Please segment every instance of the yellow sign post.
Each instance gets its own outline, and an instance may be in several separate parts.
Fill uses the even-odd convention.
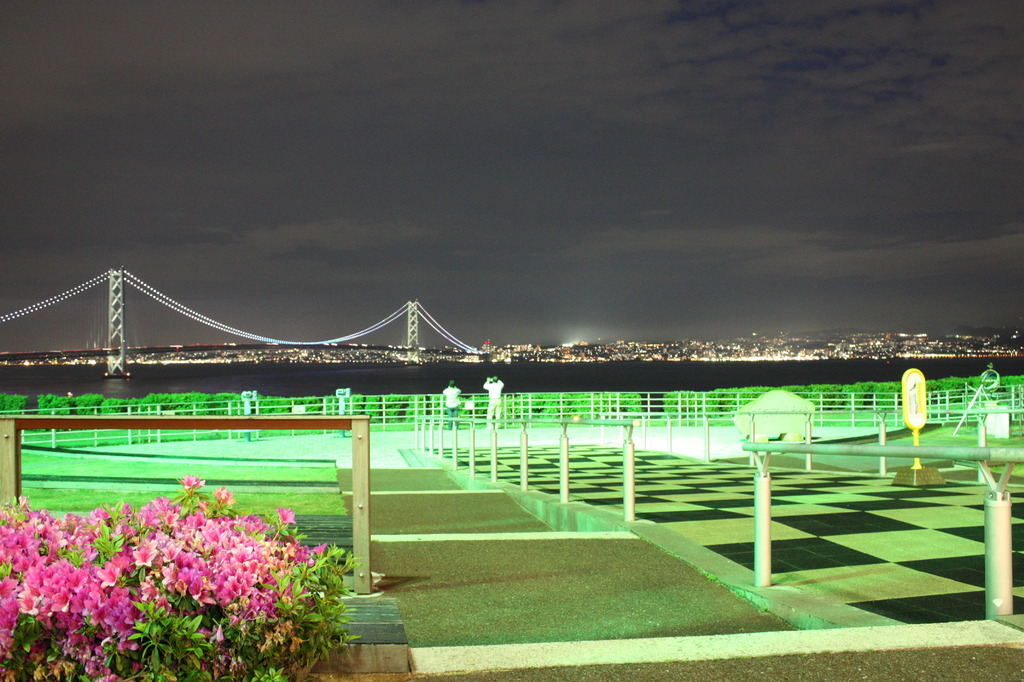
[[[912,431],[915,447],[920,445],[919,431],[927,424],[927,405],[926,382],[923,373],[917,369],[907,369],[903,375],[902,380],[902,398],[904,423]],[[914,468],[921,468],[918,460]]]
[[[920,432],[927,422],[927,403],[926,382],[923,373],[917,369],[907,369],[902,376],[902,406],[904,422],[913,435],[913,446],[920,446]],[[919,458],[914,458],[914,462],[910,469],[898,472],[894,480],[894,484],[908,485],[923,485],[944,484],[944,479],[937,469],[924,469]]]

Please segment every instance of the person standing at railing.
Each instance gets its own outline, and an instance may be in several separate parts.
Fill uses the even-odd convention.
[[[487,391],[489,398],[487,413],[488,420],[493,424],[496,420],[501,418],[502,408],[502,391],[505,385],[497,376],[486,378],[483,388]]]
[[[447,388],[443,390],[443,397],[445,402],[445,406],[448,418],[447,429],[454,429],[454,421],[457,417],[459,412],[461,390],[457,388],[455,380],[451,380]]]

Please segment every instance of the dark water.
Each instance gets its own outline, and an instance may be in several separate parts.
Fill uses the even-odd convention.
[[[642,362],[566,364],[560,363],[387,365],[230,365],[210,364],[188,365],[133,365],[131,379],[103,379],[104,366],[52,366],[40,367],[0,366],[0,393],[28,395],[32,403],[37,394],[97,393],[114,398],[140,397],[153,393],[258,391],[266,396],[332,396],[337,388],[350,388],[356,393],[370,395],[394,393],[421,394],[440,392],[453,378],[465,393],[483,393],[482,384],[488,375],[500,375],[508,392],[632,391],[658,393],[675,390],[703,391],[718,388],[869,381],[899,381],[904,371],[912,366],[921,370],[927,379],[979,376],[990,361],[1002,375],[1024,375],[1024,358],[983,359],[849,360],[760,362]]]

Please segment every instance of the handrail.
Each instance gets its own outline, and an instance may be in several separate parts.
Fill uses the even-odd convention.
[[[901,456],[912,458],[942,457],[957,460],[977,461],[988,489],[984,499],[985,582],[986,617],[990,619],[1013,614],[1013,598],[1011,514],[1011,499],[1006,489],[1015,464],[1024,461],[1024,448],[953,446],[918,446],[771,443],[750,442],[742,444],[742,449],[751,453],[756,459],[757,470],[754,481],[755,521],[755,545],[754,550],[755,584],[760,587],[771,586],[771,478],[768,468],[771,453],[806,453],[810,454],[873,457]],[[990,469],[990,462],[1007,464],[997,479]]]
[[[537,424],[561,426],[560,449],[560,502],[569,503],[569,448],[568,427],[573,426],[617,426],[623,428],[623,513],[625,521],[635,521],[635,445],[633,439],[633,428],[638,425],[638,420],[580,419],[545,419],[511,418],[490,419],[478,417],[454,417],[450,419],[446,416],[437,415],[417,419],[417,446],[422,445],[419,441],[419,424],[423,423],[430,436],[429,450],[432,455],[435,451],[434,443],[435,425],[441,461],[445,458],[445,431],[452,431],[451,456],[452,471],[458,470],[459,428],[445,429],[444,425],[451,421],[456,428],[460,422],[490,425],[490,453],[491,483],[497,483],[498,425],[512,424],[520,426],[520,489],[524,492],[529,491],[529,445],[528,426]],[[476,428],[469,428],[469,476],[476,477]]]
[[[354,571],[354,584],[357,594],[369,594],[372,590],[370,540],[370,417],[362,415],[187,416],[181,415],[154,416],[122,415],[101,416],[83,415],[47,416],[0,417],[0,503],[15,503],[21,494],[21,434],[25,431],[44,429],[120,428],[137,429],[144,428],[187,429],[201,428],[214,429],[254,429],[283,430],[301,428],[351,430],[353,507],[350,511],[353,523],[353,554],[361,561]]]
[[[847,456],[924,458],[952,459],[984,462],[989,461],[999,463],[1017,463],[1024,462],[1024,448],[1014,447],[942,446],[884,445],[865,444],[861,445],[841,444],[825,444],[748,442],[741,444],[741,449],[748,452],[763,452],[785,454],[801,454]],[[955,457],[950,457],[950,451],[955,451]]]

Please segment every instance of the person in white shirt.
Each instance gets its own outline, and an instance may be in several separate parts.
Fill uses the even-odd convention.
[[[447,429],[454,429],[454,419],[457,418],[459,411],[461,390],[457,388],[455,380],[451,380],[447,388],[443,390],[443,395],[448,418]]]
[[[487,378],[483,386],[489,395],[489,399],[487,413],[487,417],[492,423],[497,419],[501,419],[502,407],[502,391],[505,385],[497,376]]]

